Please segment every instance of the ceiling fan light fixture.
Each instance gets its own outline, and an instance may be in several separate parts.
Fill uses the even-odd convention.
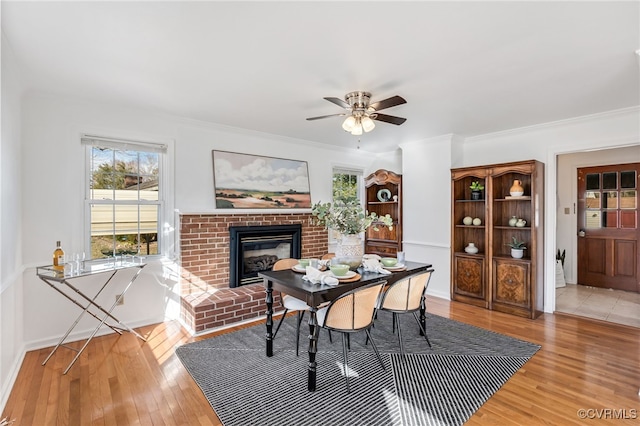
[[[375,124],[373,120],[369,117],[368,116],[364,116],[361,120],[362,127],[364,131],[365,132],[369,132],[375,128]]]
[[[350,114],[344,121],[342,125],[342,127],[345,131],[350,132],[354,129],[354,127],[356,124],[356,120],[354,116]]]
[[[379,101],[370,104],[371,95],[369,92],[358,91],[347,93],[344,100],[334,97],[325,97],[324,99],[345,109],[348,112],[313,117],[309,117],[305,120],[310,121],[337,116],[347,116],[342,123],[343,130],[359,137],[364,132],[370,132],[376,127],[375,120],[397,125],[403,124],[406,120],[405,118],[379,113],[379,111],[407,103],[405,99],[398,95]]]
[[[363,127],[361,123],[361,119],[360,118],[356,118],[356,122],[355,125],[351,131],[351,134],[357,136],[362,135],[363,131]]]

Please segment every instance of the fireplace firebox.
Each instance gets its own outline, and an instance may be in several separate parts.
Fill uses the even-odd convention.
[[[300,258],[301,252],[301,241],[302,225],[298,224],[291,225],[251,226],[229,227],[230,237],[230,287],[237,287],[262,281],[258,276],[259,272],[270,270],[276,261],[283,258]]]

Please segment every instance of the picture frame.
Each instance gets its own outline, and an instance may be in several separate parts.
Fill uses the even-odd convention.
[[[306,161],[288,159],[216,150],[212,150],[214,185],[214,195],[217,209],[301,209],[311,208],[311,199],[308,166]]]

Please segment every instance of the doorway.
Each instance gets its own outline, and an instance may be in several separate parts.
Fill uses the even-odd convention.
[[[556,280],[555,297],[555,312],[572,314],[640,327],[640,293],[625,291],[587,285],[578,285],[578,245],[581,239],[578,235],[580,228],[578,224],[578,184],[578,169],[593,167],[603,167],[607,165],[620,165],[629,163],[630,159],[637,161],[640,156],[640,144],[623,147],[603,149],[603,150],[556,154],[556,234],[555,249],[561,252],[566,251],[563,273],[566,283],[564,288]],[[638,175],[636,171],[636,206],[638,203]],[[640,253],[636,252],[636,264],[640,258]],[[636,219],[638,214],[636,209]]]
[[[588,286],[636,292],[640,292],[638,280],[640,276],[640,267],[638,247],[639,236],[638,227],[638,192],[640,172],[640,163],[623,164],[581,168],[577,169],[578,179],[577,185],[578,203],[577,221],[578,233],[578,284]]]

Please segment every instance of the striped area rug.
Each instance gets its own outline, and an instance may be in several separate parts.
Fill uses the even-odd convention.
[[[387,369],[381,368],[370,346],[364,346],[365,334],[352,335],[347,369],[342,366],[341,338],[334,333],[332,344],[325,329],[320,331],[317,359],[317,392],[307,392],[306,326],[302,326],[300,356],[295,357],[295,316],[286,319],[274,343],[274,357],[265,357],[265,326],[261,325],[179,347],[175,352],[196,382],[225,426],[276,425],[461,425],[526,362],[540,347],[536,345],[448,319],[428,314],[427,319],[428,334],[433,347],[429,348],[412,317],[404,314],[401,321],[407,356],[400,356],[397,335],[392,334],[390,314],[380,313],[372,333]],[[349,374],[351,393],[347,393],[343,374]]]

